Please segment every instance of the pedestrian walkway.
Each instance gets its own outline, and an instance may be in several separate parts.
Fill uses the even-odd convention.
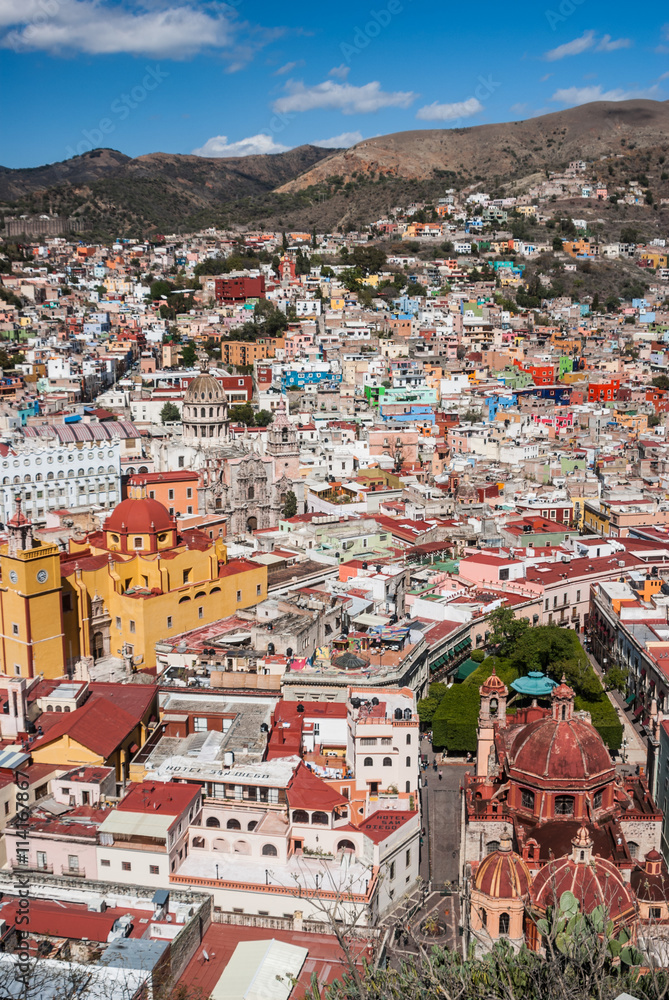
[[[621,750],[621,756],[624,762],[630,765],[645,768],[647,761],[647,745],[644,738],[634,725],[626,713],[627,706],[621,693],[615,690],[606,692],[608,697],[616,711],[624,730],[623,743]],[[593,655],[585,649],[587,656],[600,680],[604,683],[601,667]]]

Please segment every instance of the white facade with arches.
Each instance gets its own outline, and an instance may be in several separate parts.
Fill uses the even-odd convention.
[[[41,518],[51,511],[62,509],[75,510],[98,505],[111,510],[121,500],[121,443],[119,439],[103,441],[77,442],[76,446],[66,446],[53,443],[37,448],[12,451],[0,459],[0,520],[4,525],[13,514],[16,494],[21,494],[24,512],[33,519]]]

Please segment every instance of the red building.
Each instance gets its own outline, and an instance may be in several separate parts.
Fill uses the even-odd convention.
[[[265,276],[254,277],[243,276],[231,278],[215,278],[215,295],[217,303],[226,302],[244,301],[250,298],[265,298]]]
[[[620,388],[621,380],[620,376],[604,382],[591,383],[588,388],[588,402],[604,402],[618,399],[618,392]]]

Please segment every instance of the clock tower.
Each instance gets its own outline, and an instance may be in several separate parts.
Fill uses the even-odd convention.
[[[46,678],[62,677],[65,673],[60,564],[59,549],[56,545],[33,540],[33,524],[22,511],[21,499],[17,496],[15,513],[7,524],[8,543],[0,547],[0,623],[1,659],[0,668],[4,674],[14,677],[32,678],[41,674]]]

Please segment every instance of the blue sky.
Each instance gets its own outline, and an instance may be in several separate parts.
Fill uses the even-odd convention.
[[[0,61],[3,96],[0,165],[23,168],[60,160],[100,145],[134,156],[157,151],[222,156],[281,151],[306,142],[347,146],[361,139],[400,130],[453,127],[519,119],[596,100],[620,100],[630,97],[669,98],[669,15],[651,3],[635,18],[620,0],[544,0],[547,6],[521,0],[511,5],[488,2],[456,5],[430,0],[382,0],[374,5],[342,0],[335,4],[283,4],[246,0],[199,2],[165,0],[125,3],[108,0],[0,0]]]

